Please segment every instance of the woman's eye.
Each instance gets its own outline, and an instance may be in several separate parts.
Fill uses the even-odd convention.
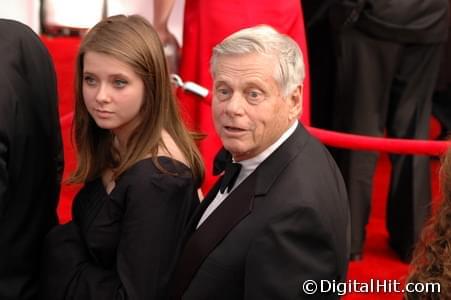
[[[89,85],[92,86],[96,84],[96,80],[93,77],[89,76],[85,76],[84,78],[84,82]]]
[[[127,81],[123,80],[114,80],[114,86],[117,88],[122,88],[126,86],[127,85]]]

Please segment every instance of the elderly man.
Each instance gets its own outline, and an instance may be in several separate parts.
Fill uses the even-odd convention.
[[[299,48],[293,40],[267,26],[260,26],[242,30],[230,36],[214,48],[211,69],[214,80],[213,113],[215,127],[227,151],[222,153],[231,156],[224,174],[207,195],[192,223],[192,227],[172,281],[172,299],[260,299],[299,299],[311,292],[310,287],[303,291],[303,284],[312,280],[319,285],[321,281],[338,282],[345,279],[349,252],[349,217],[347,200],[343,180],[333,160],[326,149],[308,133],[298,121],[301,110],[304,66]],[[319,288],[317,297],[339,298],[333,293],[319,295]]]

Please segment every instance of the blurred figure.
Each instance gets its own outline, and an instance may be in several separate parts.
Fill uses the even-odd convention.
[[[60,189],[60,185],[63,169],[63,151],[59,120],[56,79],[54,68],[49,54],[39,38],[29,27],[15,21],[0,19],[0,177],[0,299],[17,300],[37,299],[41,249],[44,236],[57,222],[56,210]]]
[[[300,47],[304,56],[306,69],[306,77],[303,87],[304,108],[303,120],[309,120],[310,80],[307,49],[302,10],[299,0],[286,0],[282,1],[264,0],[231,0],[227,1],[215,0],[186,0],[185,5],[182,56],[181,54],[180,74],[183,80],[192,81],[212,90],[212,80],[209,70],[209,60],[211,56],[213,47],[230,34],[244,28],[261,24],[267,24],[275,28],[280,32],[288,35],[294,39]],[[214,156],[221,147],[221,141],[214,128],[210,113],[209,99],[203,101],[197,96],[185,94],[180,94],[180,103],[185,119],[192,128],[208,135],[199,145],[206,164],[206,188],[210,187],[214,180],[211,173]],[[154,17],[155,27],[165,45],[175,39],[167,28],[167,21],[175,0],[155,0]]]
[[[440,183],[442,195],[442,202],[425,227],[422,231],[420,239],[414,250],[413,257],[407,282],[418,283],[440,283],[440,293],[430,291],[422,293],[405,293],[405,299],[451,299],[451,253],[450,249],[451,237],[451,151],[449,150],[443,158],[440,173]]]
[[[299,48],[294,40],[268,26],[256,26],[238,31],[225,39],[212,50],[211,70],[214,81],[212,111],[215,127],[225,147],[217,156],[227,163],[222,166],[224,173],[209,192],[192,221],[191,233],[177,266],[171,290],[171,299],[197,300],[204,299],[226,300],[233,299],[303,299],[307,297],[299,288],[304,282],[325,280],[341,282],[345,280],[348,265],[349,249],[349,213],[344,183],[338,168],[327,150],[305,130],[298,120],[302,109],[302,93],[304,74],[303,58]],[[314,298],[339,299],[338,295],[331,292]]]
[[[443,140],[449,138],[451,131],[451,13],[448,13],[448,39],[445,45],[437,84],[433,95],[432,112],[433,114],[441,124],[441,131],[437,139]],[[451,6],[451,0],[448,0],[449,6]]]
[[[160,39],[163,44],[164,51],[168,62],[170,73],[174,74],[178,74],[179,70],[179,67],[181,51],[180,46],[175,36],[169,31],[169,27],[168,25],[170,16],[176,0],[154,0],[154,11],[153,24],[155,28],[159,35]]]
[[[311,115],[311,124],[316,127],[328,129],[332,129],[332,121],[335,114],[333,107],[334,106],[335,80],[335,59],[333,29],[331,26],[329,18],[329,9],[336,0],[301,0],[306,27],[311,81],[311,99],[310,103]]]
[[[70,182],[85,184],[73,200],[73,222],[58,226],[48,234],[45,246],[43,281],[43,299],[166,299],[168,281],[183,243],[181,239],[192,213],[199,203],[197,189],[202,182],[203,172],[202,160],[193,140],[181,121],[173,93],[162,46],[157,34],[144,18],[136,15],[128,16],[119,15],[110,17],[100,22],[89,31],[82,41],[77,57],[74,129],[75,144],[78,156],[78,166]]]
[[[438,72],[443,44],[447,37],[448,11],[448,0],[413,0],[403,1],[381,0],[340,0],[334,7],[332,13],[334,27],[338,29],[336,45],[336,55],[337,63],[334,129],[338,131],[373,136],[383,136],[385,132],[389,137],[411,139],[429,139],[429,122],[431,114],[431,99]],[[390,155],[392,166],[391,180],[387,208],[387,223],[390,244],[403,261],[408,261],[414,244],[429,213],[430,198],[429,157],[416,155]],[[365,236],[365,227],[369,219],[372,190],[372,182],[378,154],[373,152],[341,150],[336,156],[348,189],[351,211],[352,235],[352,259],[361,259]]]

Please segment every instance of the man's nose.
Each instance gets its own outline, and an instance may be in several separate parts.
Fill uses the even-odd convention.
[[[240,93],[235,92],[232,96],[227,102],[225,107],[225,111],[227,114],[234,115],[239,115],[243,113],[244,111],[244,105],[246,101],[242,94]]]

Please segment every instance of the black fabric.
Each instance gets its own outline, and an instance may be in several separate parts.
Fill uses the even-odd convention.
[[[223,177],[222,176],[220,188],[221,193],[224,193],[227,188],[228,193],[232,190],[235,183],[240,172],[242,165],[238,163],[229,162],[226,166]]]
[[[451,132],[451,13],[449,13],[448,30],[448,38],[444,48],[439,75],[433,97],[432,112],[442,126],[442,131],[438,138],[442,139],[446,139]],[[451,0],[448,0],[449,6],[451,6]]]
[[[0,300],[19,300],[37,299],[40,251],[45,234],[57,223],[56,207],[59,196],[61,178],[63,169],[63,151],[59,120],[55,71],[49,54],[39,38],[31,29],[20,23],[9,20],[0,20]]]
[[[217,176],[219,175],[225,170],[227,163],[232,161],[232,157],[230,153],[231,152],[229,152],[223,148],[222,147],[215,156],[213,166],[213,175]]]
[[[215,156],[213,167],[213,173],[215,176],[219,175],[224,172],[222,179],[221,177],[220,190],[222,194],[227,188],[230,193],[232,189],[240,172],[242,166],[238,163],[233,163],[232,154],[223,148],[222,147]]]
[[[389,0],[340,0],[333,10],[334,20],[343,25],[354,25],[361,30],[382,39],[407,43],[439,43],[447,40],[448,5],[447,0],[399,0],[395,1]]]
[[[329,7],[340,0],[325,0],[321,1],[313,0],[301,0],[302,10],[303,8],[304,19],[308,29],[315,26],[318,22],[326,18],[327,18]]]
[[[304,20],[308,25],[306,29],[310,71],[311,97],[310,103],[311,125],[315,127],[330,129],[332,128],[332,121],[334,113],[333,104],[335,85],[335,57],[333,41],[333,33],[329,18],[329,10],[332,5],[339,0],[325,0],[321,1],[315,0],[302,0],[301,2],[304,14]]]
[[[157,168],[151,159],[142,160],[131,167],[117,180],[115,188],[107,194],[100,178],[86,184],[76,196],[73,209],[73,222],[58,226],[47,235],[45,248],[43,280],[43,298],[47,300],[58,299],[100,299],[166,299],[167,286],[182,245],[182,236],[187,227],[189,219],[199,203],[196,184],[191,172],[187,167],[166,157],[159,157],[159,163],[167,170],[178,175],[164,173]]]

